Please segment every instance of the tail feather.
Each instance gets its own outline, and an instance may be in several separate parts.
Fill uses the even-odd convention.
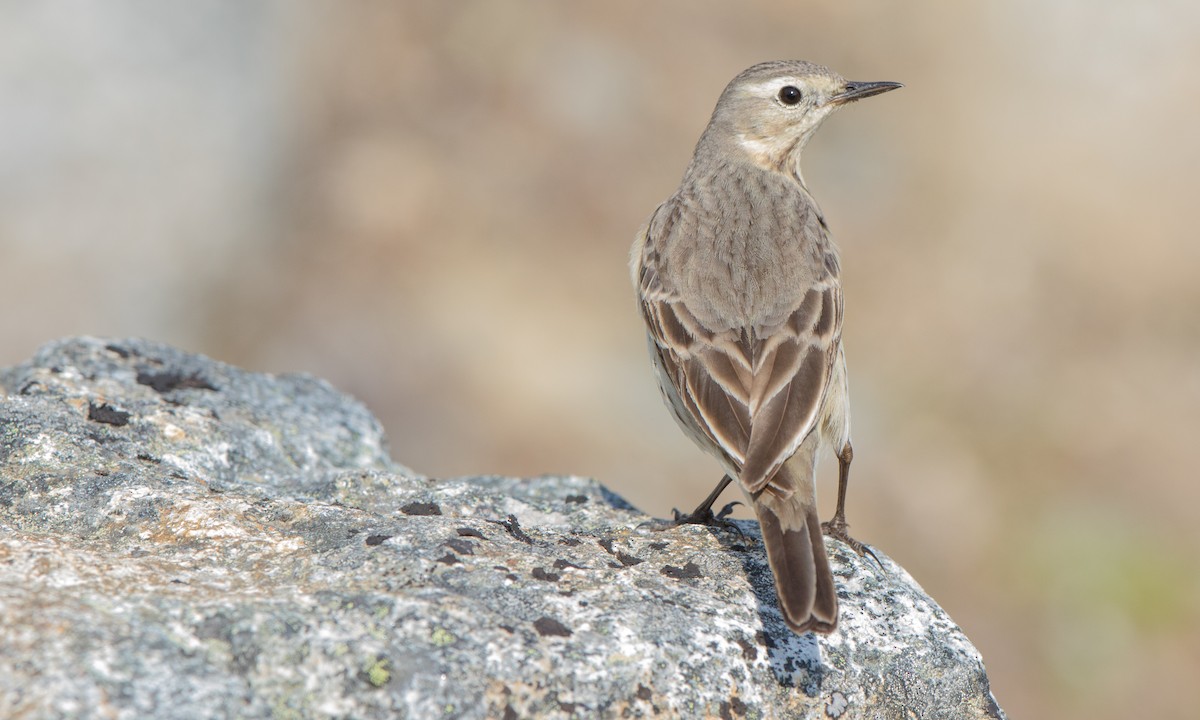
[[[837,622],[838,606],[835,586],[812,493],[799,491],[784,499],[766,492],[755,499],[754,506],[758,516],[782,614],[787,625],[798,634],[810,631],[828,634],[834,630]]]

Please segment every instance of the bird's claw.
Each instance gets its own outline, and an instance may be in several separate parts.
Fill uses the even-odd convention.
[[[835,516],[832,520],[822,523],[822,529],[823,533],[844,543],[861,556],[870,556],[880,568],[884,566],[869,545],[851,537],[848,533],[848,525],[843,517]]]

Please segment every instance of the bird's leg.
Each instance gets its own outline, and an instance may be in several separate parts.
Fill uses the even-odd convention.
[[[837,504],[832,520],[823,524],[823,530],[828,534],[835,537],[844,538],[848,525],[845,518],[845,502],[848,486],[848,478],[849,470],[853,457],[853,450],[851,445],[848,441],[837,455],[839,463],[839,475]]]
[[[674,516],[672,521],[656,523],[653,529],[660,531],[686,524],[697,524],[722,528],[735,531],[741,534],[740,528],[726,518],[740,502],[735,501],[728,504],[714,516],[711,507],[725,489],[732,481],[731,475],[726,474],[707,497],[690,513],[685,514],[676,509],[672,511]]]
[[[833,518],[829,521],[821,524],[824,533],[845,543],[861,556],[868,554],[878,563],[882,565],[870,547],[848,535],[848,524],[845,517],[845,503],[848,485],[849,468],[853,458],[853,450],[851,444],[848,440],[837,455],[839,463],[839,478],[837,504]]]

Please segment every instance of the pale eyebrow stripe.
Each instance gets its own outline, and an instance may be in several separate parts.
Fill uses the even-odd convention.
[[[799,85],[799,80],[794,77],[778,77],[771,80],[761,82],[746,86],[747,89],[754,92],[765,90],[773,90],[777,87],[782,87],[783,85],[790,84]]]

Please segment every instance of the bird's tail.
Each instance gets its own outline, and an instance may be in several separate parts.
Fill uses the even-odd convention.
[[[754,499],[753,505],[759,520],[769,563],[773,574],[780,607],[785,623],[798,634],[809,631],[828,634],[836,628],[838,605],[834,581],[822,535],[822,529],[817,514],[811,464],[793,458],[782,466],[776,475]]]

